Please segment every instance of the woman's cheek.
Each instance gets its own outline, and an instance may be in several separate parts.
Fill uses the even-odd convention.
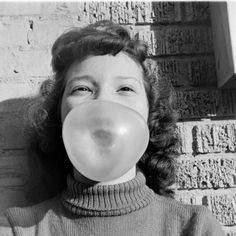
[[[144,99],[146,98],[141,99],[137,99],[136,97],[136,99],[129,102],[130,103],[126,102],[127,103],[123,104],[129,107],[139,113],[145,120],[146,122],[148,118],[149,109],[148,106],[148,102]]]
[[[62,120],[63,122],[65,118],[70,111],[77,106],[84,102],[88,100],[85,96],[81,98],[82,97],[76,96],[70,96],[66,97],[63,97],[62,103],[61,106],[61,114]]]
[[[63,122],[67,115],[70,111],[71,110],[72,110],[74,106],[72,101],[69,99],[64,99],[62,100],[61,109],[61,116],[62,122]]]

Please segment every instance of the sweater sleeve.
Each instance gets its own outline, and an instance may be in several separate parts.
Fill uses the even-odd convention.
[[[13,236],[14,234],[12,230],[12,228],[8,219],[5,214],[6,213],[1,213],[0,216],[0,235],[3,236]]]

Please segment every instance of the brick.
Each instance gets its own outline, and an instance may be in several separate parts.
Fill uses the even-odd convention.
[[[141,2],[136,2],[135,9],[135,20],[137,24],[140,23],[152,23],[154,17],[152,8],[153,2],[145,1]]]
[[[184,16],[184,20],[187,21],[195,21],[208,20],[210,17],[209,3],[207,2],[186,2],[183,4],[184,8],[183,14]]]
[[[34,49],[47,49],[47,50],[51,49],[52,45],[57,38],[63,33],[67,30],[75,26],[80,26],[75,24],[77,23],[73,20],[62,17],[59,20],[58,18],[55,20],[51,19],[35,20],[33,18],[32,22],[33,26],[33,30],[29,31],[28,35],[27,36],[29,46],[33,48]]]
[[[71,14],[77,13],[79,22],[80,21],[89,23],[93,23],[98,21],[107,19],[120,24],[128,24],[151,23],[156,22],[160,23],[167,22],[180,21],[180,3],[168,3],[163,2],[159,3],[155,2],[148,2],[144,1],[138,2],[131,2],[127,1],[125,2],[87,2],[73,3],[56,3],[54,7],[55,9],[50,11],[51,14],[61,14],[66,15],[67,12]],[[46,8],[42,3],[41,8],[42,9]],[[53,9],[52,2],[51,4],[51,9]]]
[[[17,63],[17,57],[14,52],[15,51],[11,51],[8,49],[0,49],[0,53],[2,60],[1,59],[0,70],[0,77],[7,76],[14,76],[16,74],[15,67]]]
[[[111,2],[111,20],[117,23],[124,24],[134,24],[153,23],[176,22],[180,21],[181,17],[180,10],[180,3],[160,2],[151,2],[147,1],[133,2],[125,1],[127,2]]]
[[[0,101],[5,101],[11,99],[23,98],[30,97],[37,95],[39,91],[39,89],[42,83],[46,78],[24,78],[17,76],[19,77],[7,78],[0,78]]]
[[[176,130],[179,135],[180,139],[181,139],[181,143],[179,153],[192,153],[193,138],[192,135],[192,126],[193,126],[191,122],[178,122],[177,125],[177,130]]]
[[[17,50],[12,50],[14,49],[8,50],[7,48],[5,49],[0,49],[0,53],[3,59],[1,63],[0,72],[0,77],[12,77],[17,75],[18,76],[47,76],[51,74],[51,70],[50,66],[51,58],[50,52],[46,50],[29,50],[25,51]]]
[[[205,85],[216,85],[216,73],[214,57],[212,56],[200,56],[202,57],[170,58],[161,58],[156,60],[156,68],[154,69],[154,73],[158,79],[158,77],[164,78],[171,82],[173,86],[178,87],[198,86]]]
[[[5,47],[13,48],[17,48],[22,50],[37,49],[50,49],[55,40],[64,32],[73,27],[81,27],[86,25],[86,22],[78,21],[77,17],[67,17],[67,15],[49,15],[48,17],[44,16],[36,17],[38,16],[18,17],[4,17],[0,24],[0,31],[1,35],[0,42],[0,48],[7,48]]]
[[[194,57],[189,60],[188,67],[188,72],[190,84],[192,86],[198,86],[207,85],[216,86],[217,82],[215,60],[214,56],[203,56],[201,57]]]
[[[142,2],[131,2],[127,1],[125,2],[96,2],[80,3],[78,12],[78,16],[79,20],[87,20],[87,22],[92,23],[101,20],[107,19],[120,24],[137,24],[158,22],[158,23],[178,21],[180,20],[180,3],[169,3],[161,2],[163,3],[140,1]]]
[[[90,23],[94,23],[101,20],[111,20],[112,16],[111,15],[112,2],[79,2],[78,4],[77,11],[78,21],[83,22],[88,24]],[[113,19],[115,22],[115,15],[117,15],[116,8],[115,6],[114,8],[114,19]],[[118,5],[119,11],[120,10],[119,6],[123,4],[115,3],[114,3],[114,6]]]
[[[180,154],[194,154],[194,155],[203,153],[207,153],[234,152],[235,148],[234,144],[235,142],[235,136],[234,136],[236,120],[215,121],[208,119],[204,119],[201,121],[186,121],[177,123],[177,130],[176,130],[179,135],[181,139],[181,143]]]
[[[0,21],[0,36],[1,34],[0,41],[0,47],[4,47],[9,46],[13,47],[16,46],[21,46],[21,45],[25,47],[27,46],[27,33],[30,29],[28,20],[24,20],[19,18],[14,19],[16,20],[12,20],[4,19]]]
[[[222,155],[216,154],[218,155],[208,155],[207,158],[204,156],[198,156],[194,158],[192,157],[188,158],[183,158],[178,161],[177,188],[180,189],[198,189],[217,188],[221,188],[236,187],[236,163],[235,154],[226,154]]]
[[[111,2],[111,20],[114,22],[122,24],[131,24],[136,23],[136,10],[139,11],[140,9],[140,7],[137,6],[137,3],[133,2],[129,1],[131,2]],[[143,8],[145,12],[149,10],[150,12],[150,3],[143,5],[145,3],[141,3],[140,2],[141,9]],[[140,12],[139,13],[140,15]]]
[[[43,76],[48,76],[52,73],[51,70],[51,56],[49,51],[44,51],[39,50],[35,51],[24,51],[20,52],[17,56],[18,62],[17,60],[17,65],[15,69],[18,73],[19,75],[34,76],[38,76],[36,77]]]
[[[170,22],[168,23],[179,22],[181,19],[181,13],[180,2],[152,2],[152,18],[154,23],[159,23]]]
[[[197,125],[193,127],[193,143],[194,151],[195,153],[224,152],[235,152],[236,150],[236,120],[235,120],[231,122],[229,122],[213,123],[201,125]]]
[[[40,14],[41,12],[41,4],[36,2],[32,3],[28,2],[27,3],[7,2],[1,2],[0,5],[0,16],[13,15],[27,15]]]
[[[161,49],[157,49],[156,42],[157,44],[156,40],[157,41],[156,37],[155,32],[154,30],[151,30],[147,28],[142,30],[141,30],[136,33],[136,37],[137,39],[145,41],[148,47],[148,53],[149,55],[153,55],[158,54],[158,50],[160,51]],[[163,46],[164,48],[164,45]]]
[[[27,16],[38,15],[56,14],[65,15],[71,15],[72,13],[76,13],[78,10],[78,3],[76,2],[33,2],[35,3],[27,2],[20,2],[22,3],[16,2],[1,2],[0,5],[0,16],[22,16],[29,15]]]
[[[87,24],[89,23],[90,13],[92,14],[94,13],[89,11],[90,8],[96,11],[102,11],[103,4],[104,5],[109,5],[109,3],[101,3],[103,2],[98,3],[94,2],[78,1],[79,2],[74,1],[68,2],[64,1],[60,1],[56,2],[41,2],[41,11],[40,18],[43,19],[51,19],[58,20],[59,16],[64,18],[65,16],[68,20],[69,18],[74,19],[72,18],[76,19],[81,22],[86,22]],[[91,16],[92,19],[95,16]]]
[[[94,23],[101,20],[110,20],[111,16],[110,15],[110,2],[80,2],[78,6],[78,12],[77,10],[78,19],[79,21],[83,21],[89,23]]]
[[[236,226],[232,226],[228,227],[223,227],[224,232],[225,230],[226,236],[236,236]]]
[[[158,79],[159,77],[164,78],[172,83],[173,86],[186,86],[190,85],[190,82],[188,72],[188,66],[189,62],[186,60],[181,59],[177,58],[161,58],[156,60],[156,69],[155,67],[153,72]]]
[[[152,30],[141,31],[137,33],[137,38],[146,41],[150,48],[149,54],[154,56],[167,55],[189,54],[194,53],[194,54],[201,53],[208,53],[213,52],[213,46],[211,28],[208,26],[174,26],[176,27],[170,26],[162,26],[156,27]]]
[[[217,195],[208,196],[208,200],[211,207],[211,209],[216,218],[225,225],[230,226],[236,225],[236,195],[235,193],[231,195],[227,194]]]
[[[110,3],[108,2],[90,2],[89,5],[89,23],[93,23],[97,21],[104,20],[110,20]]]
[[[47,14],[54,14],[62,16],[63,15],[67,15],[65,16],[70,17],[77,13],[78,11],[79,5],[82,3],[76,2],[71,2],[67,1],[69,2],[47,2],[41,3],[41,8],[43,11],[46,10]],[[51,7],[50,11],[48,10],[49,8],[50,5]]]
[[[188,118],[196,118],[213,117],[225,117],[229,116],[234,117],[236,113],[236,103],[235,105],[236,98],[236,94],[234,89],[223,90],[211,89],[191,90],[187,91],[181,90],[176,89],[176,107],[179,111],[180,117],[184,119]]]
[[[90,18],[89,11],[89,3],[87,2],[78,2],[77,14],[77,18],[79,22],[84,22],[88,23],[90,22],[89,19]]]

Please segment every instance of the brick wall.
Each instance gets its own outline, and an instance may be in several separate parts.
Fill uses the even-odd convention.
[[[38,186],[47,184],[42,176],[42,169],[34,157],[27,152],[27,134],[25,130],[26,123],[22,118],[25,106],[30,98],[39,92],[39,88],[43,81],[51,76],[50,59],[50,49],[55,39],[65,30],[73,26],[81,26],[104,19],[110,19],[116,22],[127,26],[134,35],[147,41],[150,47],[149,56],[157,61],[155,73],[168,79],[175,87],[177,99],[176,105],[179,109],[181,118],[178,124],[178,131],[182,138],[182,145],[180,149],[179,170],[176,188],[178,200],[192,204],[201,204],[207,206],[221,223],[229,236],[236,236],[236,115],[236,90],[218,90],[217,85],[209,7],[208,2],[136,2],[119,2],[55,3],[20,3],[0,2],[0,11],[0,115],[0,209],[15,205],[25,206],[30,202],[35,202],[45,197]]]

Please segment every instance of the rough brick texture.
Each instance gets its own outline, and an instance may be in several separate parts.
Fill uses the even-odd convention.
[[[154,73],[157,77],[164,77],[174,86],[176,98],[175,107],[179,110],[180,120],[177,126],[177,131],[181,138],[181,146],[179,150],[178,171],[176,178],[176,199],[191,204],[199,204],[207,206],[222,224],[228,236],[236,236],[236,143],[236,90],[231,89],[225,90],[218,89],[210,17],[209,2],[159,2],[155,1],[121,2],[93,2],[56,2],[20,3],[0,2],[0,52],[2,60],[0,62],[0,178],[0,202],[6,205],[0,205],[0,210],[13,205],[23,206],[41,200],[46,197],[44,192],[39,189],[48,181],[39,178],[32,182],[32,169],[37,170],[40,177],[39,164],[27,151],[27,125],[24,121],[25,109],[32,97],[40,92],[40,87],[46,79],[51,78],[52,74],[50,63],[50,51],[52,44],[58,36],[70,27],[82,27],[88,24],[107,19],[121,24],[129,30],[132,36],[146,41],[149,46],[149,57],[155,61]],[[48,190],[54,187],[49,184]]]
[[[209,88],[209,89],[206,88],[197,90],[190,89],[192,90],[186,90],[176,89],[176,96],[177,98],[176,103],[176,107],[179,111],[180,117],[184,119],[195,118],[228,117],[235,117],[236,111],[236,107],[235,103],[236,99],[236,89],[222,90]]]
[[[4,49],[0,49],[0,53],[4,59],[2,63],[1,64],[0,77],[4,78],[9,77],[17,76],[38,77],[45,77],[50,75],[51,73],[50,62],[50,52],[49,52],[45,50],[29,50],[25,51],[19,50],[7,50],[5,47]]]
[[[194,86],[194,87],[206,85],[210,85],[212,86],[216,85],[216,79],[215,62],[213,56],[199,56],[197,57],[185,57],[177,58],[179,57],[169,58],[164,58],[156,59],[156,67],[154,71],[157,77],[164,77],[169,81],[176,87],[190,87]]]
[[[234,154],[227,154],[221,155],[212,154],[214,155],[203,156],[205,155],[195,157],[189,156],[184,156],[179,160],[177,180],[178,186],[177,184],[178,189],[196,189],[221,188],[236,187],[236,159]]]
[[[148,54],[155,56],[171,55],[184,54],[209,53],[213,52],[213,48],[211,30],[210,26],[194,26],[190,27],[184,26],[169,26],[171,27],[162,26],[154,27],[150,30],[149,29],[142,31],[138,32],[137,37],[142,40],[145,40],[148,44],[150,49]]]
[[[0,102],[5,100],[8,99],[13,99],[27,97],[31,97],[35,96],[39,92],[42,82],[46,80],[45,79],[44,77],[33,78],[35,77],[26,77],[26,79],[22,76],[16,76],[14,77],[0,78]]]
[[[148,1],[142,2],[130,2],[96,2],[90,3],[86,2],[84,3],[80,3],[78,7],[78,16],[80,20],[85,21],[89,23],[93,23],[99,20],[109,19],[117,23],[124,24],[141,24],[173,22],[177,22],[181,20],[181,12],[180,3],[162,2],[152,2]]]
[[[200,21],[209,19],[210,15],[209,7],[209,3],[205,2],[185,2],[187,3],[183,4],[184,12],[184,20],[189,21]]]
[[[177,125],[177,132],[179,133],[182,143],[180,150],[180,153],[184,154],[187,153],[193,153],[194,155],[198,154],[213,153],[223,153],[227,152],[235,153],[236,147],[235,135],[236,135],[236,120],[218,121],[212,121],[208,119],[202,121],[188,122],[179,122]]]
[[[201,125],[197,125],[193,127],[193,139],[194,151],[197,153],[219,152],[236,152],[236,122],[229,122],[227,123],[220,123]]]
[[[227,236],[236,236],[236,227],[234,226],[230,226],[232,227],[226,227],[222,228],[225,230]]]
[[[236,206],[235,208],[236,202],[236,194],[229,195],[227,194],[221,194],[223,195],[209,196],[207,200],[208,200],[211,207],[211,209],[213,213],[217,218],[217,219],[225,225],[230,226],[235,225],[236,223]]]

